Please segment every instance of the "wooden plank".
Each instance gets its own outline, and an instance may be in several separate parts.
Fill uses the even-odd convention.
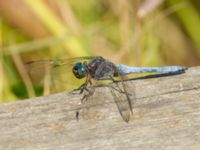
[[[54,149],[117,149],[139,149],[143,150],[156,149],[168,150],[175,149],[179,150],[200,149],[200,67],[194,67],[186,71],[186,73],[174,76],[142,80],[128,81],[129,88],[135,93],[136,98],[132,117],[129,123],[125,123],[122,119],[113,100],[108,88],[104,87],[97,89],[92,99],[99,102],[98,105],[92,105],[89,107],[80,104],[81,95],[75,95],[68,92],[65,92],[43,97],[32,98],[28,100],[2,104],[0,106],[0,149],[12,149],[16,150],[20,149],[35,149],[39,150]],[[76,113],[78,109],[80,113],[78,122],[76,119]]]

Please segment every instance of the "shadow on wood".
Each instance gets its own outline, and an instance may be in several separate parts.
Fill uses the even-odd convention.
[[[0,106],[0,149],[35,149],[39,150],[48,149],[110,149],[140,149],[144,150],[155,149],[186,149],[200,149],[200,67],[194,67],[186,71],[186,73],[174,76],[170,76],[161,78],[148,79],[131,81],[127,81],[130,87],[135,90],[136,98],[132,117],[129,123],[125,123],[122,119],[113,100],[108,88],[102,87],[97,89],[93,98],[98,104],[93,105],[91,101],[91,108],[80,104],[81,95],[75,95],[65,92],[44,97],[32,98],[28,100],[2,104]],[[76,120],[76,115],[78,109],[79,111],[79,121]]]

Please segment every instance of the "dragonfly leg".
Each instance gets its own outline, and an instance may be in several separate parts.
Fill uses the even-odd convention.
[[[86,89],[86,90],[88,93],[84,95],[81,99],[81,103],[83,103],[87,101],[89,97],[93,95],[95,91],[95,86],[94,88]]]
[[[93,96],[94,90],[88,89],[87,87],[89,83],[91,87],[92,85],[92,84],[90,76],[88,75],[86,79],[85,83],[82,84],[78,89],[80,90],[80,94],[81,94],[85,91],[89,92],[88,93],[84,95],[81,99],[81,103],[84,103],[82,102],[87,101],[88,97],[89,98],[92,94]]]
[[[81,84],[80,93],[81,95],[84,91],[84,90],[88,92],[89,94],[89,89],[87,88],[88,82],[91,86],[92,84],[91,80],[89,76],[88,75],[85,82],[82,86]]]
[[[80,91],[78,94],[82,94],[84,89],[86,86],[86,82],[85,82],[78,88],[73,90],[73,92]]]
[[[78,94],[82,94],[84,91],[84,90],[88,91],[87,87],[88,83],[91,85],[92,85],[92,83],[89,77],[90,76],[87,76],[86,81],[78,88],[73,90],[73,92],[80,91]]]

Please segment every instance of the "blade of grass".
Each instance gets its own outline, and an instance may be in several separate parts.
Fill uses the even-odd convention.
[[[31,81],[25,69],[22,61],[19,55],[19,54],[14,53],[10,55],[12,56],[12,57],[16,67],[17,68],[20,75],[23,81],[23,83],[24,83],[27,90],[28,94],[29,97],[33,97],[37,95],[35,94],[33,86]],[[15,50],[13,49],[12,51],[14,52]]]
[[[67,33],[71,32],[66,28],[68,27],[64,26],[60,19],[54,14],[53,13],[42,0],[33,0],[35,1],[29,0],[24,1],[30,6],[35,13],[40,19],[41,21],[54,36],[61,37]],[[75,36],[71,35],[69,35],[69,36],[65,42],[63,43],[64,47],[68,50],[69,54],[73,56],[83,56],[88,54],[83,50],[83,47]]]
[[[180,20],[182,24],[185,28],[188,34],[192,39],[195,44],[196,44],[198,52],[199,55],[200,53],[200,35],[200,29],[199,31],[200,23],[200,18],[198,13],[195,9],[191,2],[187,0],[184,1],[185,2],[187,7],[180,9],[176,12],[178,17]],[[181,0],[169,0],[168,2],[172,5],[176,5],[178,3],[182,3],[183,1]]]
[[[3,61],[2,57],[3,57],[2,42],[2,22],[0,17],[0,63],[1,61],[0,66],[0,84],[1,82],[0,87],[0,100],[4,99],[3,98],[3,93],[4,79],[3,72],[4,74],[3,69],[3,65],[2,61]]]

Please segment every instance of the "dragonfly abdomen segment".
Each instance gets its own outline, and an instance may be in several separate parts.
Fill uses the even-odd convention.
[[[152,72],[167,73],[172,73],[185,71],[187,68],[188,67],[180,66],[171,66],[155,67],[132,67],[120,64],[116,64],[116,66],[120,71],[123,74],[138,73]]]

